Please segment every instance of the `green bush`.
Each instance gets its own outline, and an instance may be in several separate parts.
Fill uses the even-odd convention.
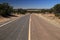
[[[27,11],[24,9],[18,9],[18,13],[23,14],[25,14]]]
[[[11,6],[7,3],[4,3],[0,4],[0,15],[3,16],[10,16],[12,11],[13,11],[13,7]]]
[[[53,8],[55,16],[58,17],[60,17],[60,4],[56,4]]]

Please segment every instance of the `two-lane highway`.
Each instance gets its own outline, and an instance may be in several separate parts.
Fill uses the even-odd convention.
[[[29,15],[26,15],[14,21],[9,23],[10,24],[3,25],[5,26],[0,27],[0,40],[60,40],[60,28],[59,28],[45,20],[44,19],[33,14],[32,15],[28,14]]]
[[[0,28],[0,40],[28,40],[28,35],[29,27],[29,23],[30,15],[26,15],[22,17],[21,18],[14,21],[1,27]]]

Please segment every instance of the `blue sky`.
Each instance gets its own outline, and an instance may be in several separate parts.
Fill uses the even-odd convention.
[[[60,2],[60,0],[0,0],[0,3],[6,2],[13,6],[15,8],[32,8],[43,9],[43,8],[46,9],[47,8],[48,9],[52,7],[56,4],[59,4]]]

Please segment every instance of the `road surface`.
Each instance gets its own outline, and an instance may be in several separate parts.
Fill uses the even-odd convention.
[[[12,22],[1,27],[0,28],[0,40],[60,40],[60,28],[59,28],[54,25],[53,25],[47,21],[46,20],[42,20],[44,19],[33,14],[32,15],[28,14],[30,15],[26,15]],[[30,24],[29,22],[30,19]],[[30,30],[29,31],[29,29],[30,29]]]
[[[31,36],[31,40],[60,40],[60,28],[59,28],[54,25],[53,25],[47,21],[46,20],[42,20],[44,19],[35,15],[32,15],[31,18],[31,28],[30,26],[31,31],[30,32]]]
[[[29,21],[30,15],[26,15],[17,20],[8,24],[1,27],[0,28],[0,40],[28,40],[28,35],[29,25]]]

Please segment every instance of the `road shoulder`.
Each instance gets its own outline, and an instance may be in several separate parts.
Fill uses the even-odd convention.
[[[59,25],[60,27],[60,24],[55,21],[56,20],[51,20],[45,17],[41,14],[34,14],[39,17],[40,17],[45,20],[54,25],[57,27],[59,27],[60,29]]]

